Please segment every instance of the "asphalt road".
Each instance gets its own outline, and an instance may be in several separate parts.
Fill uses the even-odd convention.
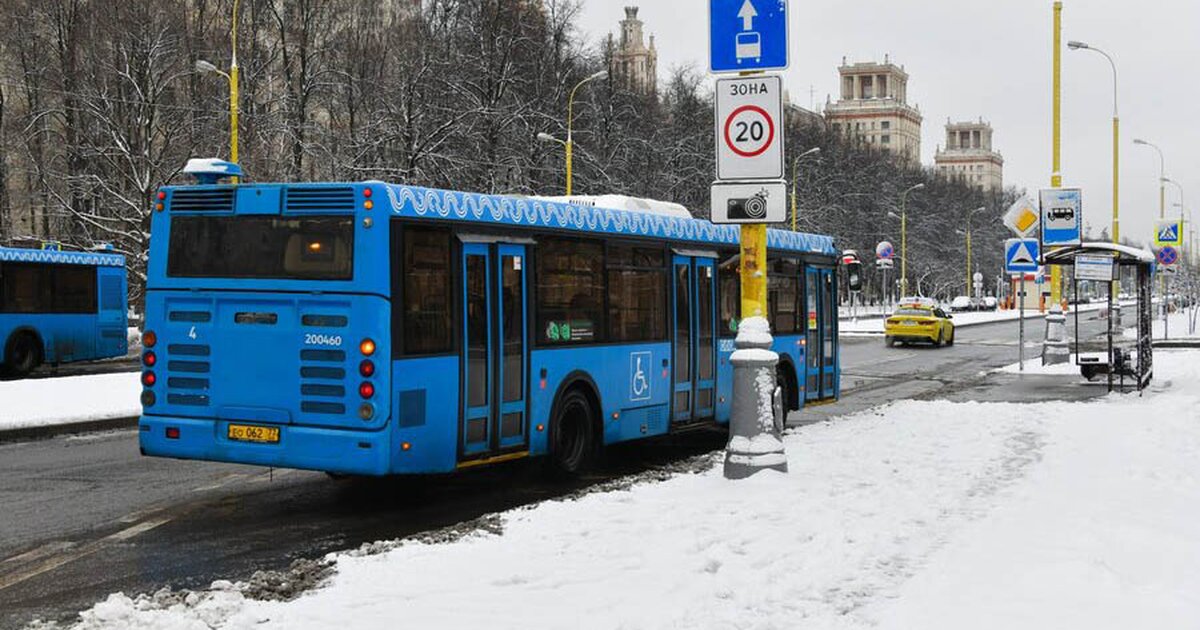
[[[522,463],[460,475],[419,480],[334,481],[318,473],[139,457],[135,431],[126,430],[0,445],[0,628],[18,628],[35,618],[66,621],[111,592],[152,592],[164,586],[201,589],[215,579],[247,579],[258,569],[283,569],[293,562],[377,540],[404,537],[477,519],[490,513],[587,490],[632,475],[679,467],[723,446],[724,437],[712,431],[619,448],[600,471],[586,479],[567,483],[546,481],[534,463]],[[884,347],[882,337],[846,337],[842,342],[843,398],[834,404],[809,407],[790,419],[793,424],[815,422],[900,398],[1035,401],[1047,399],[1081,399],[1103,393],[1102,387],[1057,382],[1063,380],[990,373],[993,369],[1017,361],[1017,323],[1007,322],[959,329],[954,347]],[[1080,331],[1084,339],[1103,333],[1105,322],[1088,313]],[[1045,325],[1042,321],[1026,322],[1029,336],[1038,339]],[[1039,355],[1037,344],[1030,343],[1028,357]]]

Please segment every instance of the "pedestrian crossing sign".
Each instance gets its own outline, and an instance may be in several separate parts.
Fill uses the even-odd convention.
[[[1154,244],[1159,247],[1168,246],[1178,247],[1182,245],[1183,228],[1181,219],[1170,219],[1168,220],[1161,220],[1156,222]]]

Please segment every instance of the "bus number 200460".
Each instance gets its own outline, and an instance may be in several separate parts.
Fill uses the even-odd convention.
[[[339,347],[341,346],[343,341],[341,336],[337,335],[309,334],[305,334],[304,341],[305,345],[319,345]]]

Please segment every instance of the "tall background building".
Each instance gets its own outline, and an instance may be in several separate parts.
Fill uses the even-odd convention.
[[[917,108],[907,103],[907,74],[902,66],[895,66],[886,56],[883,63],[870,62],[847,64],[844,58],[838,69],[841,81],[841,94],[837,102],[826,102],[825,116],[833,130],[857,138],[911,165],[920,164],[920,140],[922,116]]]
[[[960,178],[967,183],[988,191],[1000,191],[1003,186],[1003,159],[1000,153],[994,150],[992,144],[993,130],[990,124],[981,119],[977,121],[953,122],[947,120],[946,129],[946,141],[944,150],[939,148],[935,155],[936,170],[940,175],[950,178]]]
[[[653,34],[649,38],[648,47],[643,33],[643,23],[638,17],[638,6],[629,6],[624,8],[626,18],[620,22],[621,30],[619,42],[614,45],[611,33],[609,37],[609,48],[612,52],[610,64],[610,72],[624,89],[643,94],[655,94],[657,81],[657,53]]]

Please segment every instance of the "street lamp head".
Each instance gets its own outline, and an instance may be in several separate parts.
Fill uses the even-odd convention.
[[[1151,144],[1142,139],[1138,138],[1134,138],[1133,140],[1133,144],[1140,145],[1148,145]]]
[[[601,79],[607,76],[608,72],[605,70],[601,70],[587,77],[587,80],[592,80]]]
[[[1073,50],[1082,49],[1087,49],[1091,47],[1087,43],[1075,40],[1072,40],[1067,43],[1069,49]]]
[[[808,150],[802,153],[799,157],[807,156],[807,155],[819,153],[821,151],[820,147],[813,147]]]
[[[888,210],[887,215],[890,219],[891,218],[898,220],[902,218],[894,212]]]
[[[538,132],[536,135],[536,139],[540,141],[547,142],[558,142],[558,139],[551,135],[543,132]]]
[[[195,61],[194,67],[197,72],[207,73],[216,72],[218,71],[217,67],[211,63],[204,60],[199,60],[199,59]]]

